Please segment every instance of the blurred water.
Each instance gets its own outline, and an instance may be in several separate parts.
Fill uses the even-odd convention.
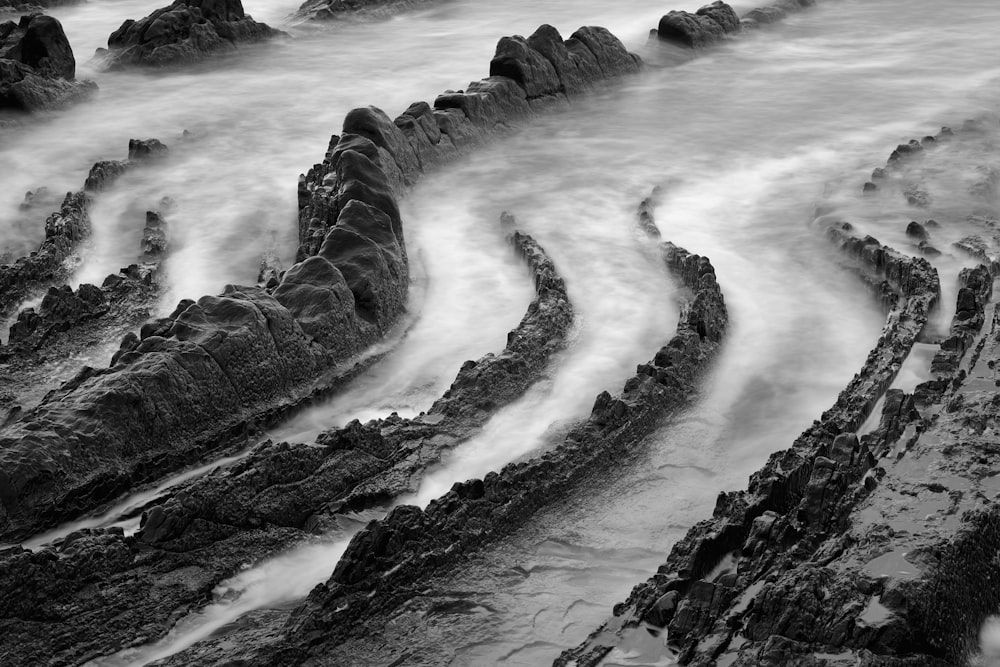
[[[836,0],[671,69],[652,69],[426,178],[406,201],[407,239],[428,253],[443,238],[439,254],[426,260],[428,274],[461,264],[463,272],[427,281],[445,290],[427,298],[421,319],[430,329],[412,337],[412,347],[370,377],[360,399],[329,407],[284,432],[306,438],[331,421],[422,409],[474,349],[446,356],[456,341],[490,330],[477,349],[492,350],[525,306],[523,292],[509,292],[507,316],[481,322],[494,305],[490,278],[497,267],[459,254],[497,244],[495,222],[500,210],[513,210],[522,229],[539,239],[566,278],[580,321],[573,341],[546,382],[492,420],[482,435],[430,473],[416,500],[423,503],[459,481],[524,456],[558,436],[561,425],[586,415],[599,390],[613,391],[671,335],[676,315],[673,287],[649,244],[634,231],[635,206],[656,185],[664,190],[655,214],[665,237],[713,260],[730,309],[731,335],[701,401],[673,426],[649,440],[638,463],[610,478],[607,487],[573,497],[571,511],[550,512],[458,580],[492,613],[459,623],[418,648],[429,656],[449,654],[454,665],[531,665],[552,659],[560,647],[577,644],[662,559],[673,540],[710,511],[718,490],[742,487],[748,474],[818,417],[860,366],[880,330],[882,317],[856,278],[841,269],[811,219],[822,201],[885,242],[913,252],[902,232],[917,213],[891,197],[859,201],[860,187],[896,144],[998,106],[1000,62],[986,56],[1000,22],[1000,6],[986,0],[952,2]],[[410,102],[485,75],[495,38],[551,22],[567,34],[579,24],[606,24],[636,50],[665,8],[694,9],[699,3],[609,5],[605,3],[452,2],[378,23],[345,23],[298,31],[291,41],[244,50],[238,58],[186,74],[109,74],[98,77],[103,92],[96,102],[59,115],[15,136],[0,136],[0,160],[19,160],[19,168],[0,200],[0,226],[30,187],[77,187],[91,161],[118,154],[128,136],[156,136],[173,146],[184,128],[192,131],[145,193],[174,198],[179,249],[167,263],[171,287],[163,306],[254,276],[258,254],[272,241],[287,259],[294,250],[294,178],[316,160],[347,108],[373,102],[393,115]],[[280,573],[239,579],[248,607],[232,595],[170,640],[171,652],[248,609],[276,605],[329,575],[339,546],[330,546],[306,569],[298,551],[286,556]],[[145,14],[136,3],[112,3],[61,11],[72,40],[91,49],[125,17]],[[96,265],[133,253],[140,233],[111,232],[123,205],[108,196],[94,225],[116,240],[93,254]],[[959,191],[932,214],[954,213],[954,233],[970,204]],[[248,8],[249,13],[278,24],[292,5]],[[938,259],[947,294],[963,258]],[[541,564],[514,583],[505,576],[526,560]],[[456,310],[475,313],[471,319],[450,320]],[[447,237],[456,220],[467,226]]]

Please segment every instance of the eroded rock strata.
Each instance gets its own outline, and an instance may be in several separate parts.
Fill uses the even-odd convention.
[[[355,109],[345,118],[343,135],[332,139],[329,153],[300,181],[300,259],[273,288],[229,286],[222,295],[181,302],[171,315],[143,326],[140,337],[126,340],[111,369],[87,368],[0,435],[0,533],[15,539],[91,509],[158,470],[160,475],[215,446],[223,439],[305,402],[325,387],[324,375],[383,336],[402,313],[407,287],[406,256],[396,198],[425,170],[511,128],[513,124],[566,99],[556,67],[537,74],[525,65],[519,81],[495,75],[439,97],[433,106],[416,102],[394,122],[376,108]],[[553,55],[581,66],[592,82],[636,71],[640,64],[613,35],[601,28],[583,27],[564,43],[555,30],[544,27],[532,37]]]
[[[682,663],[711,664],[729,650],[742,646],[741,632],[756,643],[741,656],[742,664],[828,664],[817,657],[812,663],[787,648],[815,630],[817,614],[831,620],[827,628],[846,634],[863,625],[864,606],[846,608],[830,596],[828,567],[854,542],[840,532],[853,505],[878,485],[877,459],[906,429],[914,405],[894,393],[886,400],[880,429],[859,439],[858,430],[889,385],[923,329],[940,293],[938,275],[925,259],[905,256],[869,237],[855,237],[848,222],[829,226],[829,238],[851,259],[889,310],[883,333],[862,368],[837,399],[836,403],[786,450],[773,454],[765,466],[751,477],[747,491],[720,494],[713,517],[694,526],[673,548],[655,576],[635,588],[627,601],[615,607],[613,617],[582,646],[564,653],[555,664],[597,665],[623,638],[635,633],[662,635],[662,653],[677,653]],[[967,282],[975,296],[968,303],[986,302],[982,279],[969,276]],[[780,578],[790,568],[801,576],[794,586],[782,586]],[[857,584],[857,568],[845,575],[853,591],[870,590]],[[877,645],[882,635],[864,630],[858,633]],[[771,612],[759,625],[756,615],[763,603]],[[954,335],[964,341],[966,330],[959,326]],[[843,642],[828,642],[843,648]]]
[[[185,65],[199,62],[213,55],[237,51],[239,45],[260,42],[285,34],[257,21],[245,12],[240,0],[176,0],[170,6],[159,9],[139,20],[128,19],[108,39],[108,50],[102,54],[109,69],[130,66],[161,67]]]
[[[82,284],[75,291],[67,285],[50,286],[37,305],[23,308],[10,325],[6,344],[0,344],[0,426],[9,424],[39,402],[45,394],[70,378],[77,370],[72,361],[111,353],[107,344],[130,334],[151,316],[150,310],[161,292],[160,262],[167,247],[165,224],[158,211],[146,211],[147,229],[155,231],[155,253],[149,253],[150,241],[146,232],[136,262],[105,278],[101,285]]]
[[[20,16],[18,22],[8,21],[0,24],[0,110],[36,111],[63,107],[86,98],[97,90],[96,83],[75,80],[76,64],[72,49],[58,19],[38,14]]]
[[[531,237],[514,232],[509,241],[529,266],[537,294],[502,352],[465,363],[447,393],[420,417],[410,420],[395,416],[324,432],[315,443],[264,443],[235,465],[178,487],[144,513],[139,533],[126,538],[120,528],[85,530],[67,536],[53,548],[34,553],[16,548],[0,561],[0,600],[10,612],[2,618],[4,655],[32,662],[76,662],[166,634],[177,615],[205,602],[216,585],[249,563],[308,541],[336,539],[354,521],[351,510],[386,501],[411,488],[409,480],[440,459],[443,452],[474,434],[497,409],[518,397],[545,372],[549,358],[564,345],[572,324],[572,311],[563,282],[552,263]]]
[[[12,539],[88,510],[144,480],[155,478],[203,453],[229,435],[312,397],[343,361],[380,338],[399,316],[406,293],[406,262],[395,198],[423,169],[453,157],[566,96],[561,92],[529,96],[524,81],[495,76],[439,98],[434,107],[415,103],[395,123],[376,109],[358,109],[346,118],[344,135],[334,138],[328,156],[301,182],[301,259],[271,289],[230,287],[220,296],[182,302],[172,315],[144,326],[140,336],[126,338],[110,369],[87,369],[2,433],[0,445],[3,532]],[[124,538],[119,530],[98,530],[77,534],[54,550],[35,555],[14,549],[3,562],[5,582],[34,582],[6,593],[5,637],[27,661],[58,653],[80,659],[164,633],[185,605],[203,602],[214,585],[252,557],[276,552],[305,536],[303,508],[292,494],[284,510],[259,508],[285,518],[263,527],[255,514],[236,526],[222,523],[211,529],[195,515],[187,541],[202,545],[196,552],[167,552],[144,540],[167,537],[166,511],[149,512],[141,539]],[[453,396],[510,388],[506,380],[533,367],[502,354],[494,360],[467,366],[440,410],[461,419],[481,419],[504,395],[461,408]],[[582,28],[569,40],[593,81],[637,70],[639,63],[603,28]],[[286,448],[266,448],[268,465],[290,455],[289,475],[321,462]],[[329,446],[352,460],[372,460],[364,448],[371,433],[363,429],[358,447]],[[569,49],[553,29],[540,38],[552,53],[574,63]],[[76,624],[86,616],[103,632],[83,638],[52,618]],[[418,469],[400,459],[402,477]],[[100,581],[98,597],[86,583]],[[27,589],[38,591],[31,599],[22,597]],[[347,466],[342,473],[348,477],[358,471]]]
[[[73,259],[79,244],[90,236],[89,210],[95,195],[112,186],[115,181],[129,169],[167,154],[167,147],[155,139],[138,140],[133,138],[129,144],[128,160],[99,161],[93,165],[81,191],[67,193],[58,211],[48,216],[45,221],[45,238],[37,250],[8,264],[0,264],[0,318],[6,318],[22,303],[51,286],[60,284],[68,279],[76,263]]]
[[[465,556],[516,530],[535,512],[594,475],[600,475],[607,460],[630,449],[675,410],[687,403],[698,390],[698,383],[720,345],[727,323],[727,311],[710,261],[666,242],[660,245],[666,264],[687,289],[676,334],[649,362],[638,367],[637,374],[626,382],[623,392],[614,397],[605,391],[597,397],[590,419],[573,427],[561,444],[535,459],[512,464],[483,478],[457,483],[447,495],[431,502],[425,510],[405,505],[394,508],[384,520],[372,522],[353,539],[327,583],[317,587],[284,627],[284,636],[271,650],[251,657],[252,664],[296,664],[319,657],[350,636],[378,637],[389,615],[408,599],[419,596],[428,577],[459,566]]]
[[[661,42],[669,43],[688,49],[702,49],[716,44],[746,29],[758,28],[762,24],[774,23],[786,18],[789,12],[794,12],[815,5],[815,0],[782,0],[763,7],[753,9],[739,17],[733,8],[720,0],[716,0],[693,12],[673,10],[662,16],[657,27],[652,33]]]

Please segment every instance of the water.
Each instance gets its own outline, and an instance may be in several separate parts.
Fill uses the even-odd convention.
[[[905,249],[902,231],[914,212],[893,203],[856,205],[861,185],[897,144],[998,106],[1000,65],[981,50],[1000,26],[1000,6],[985,0],[950,2],[945,15],[935,2],[837,0],[672,69],[650,71],[424,179],[406,201],[407,242],[423,249],[428,275],[461,267],[461,273],[430,278],[420,321],[438,325],[406,341],[413,346],[367,377],[360,400],[349,399],[286,429],[302,439],[346,417],[419,412],[474,350],[446,356],[441,351],[483,329],[491,333],[476,350],[494,350],[526,305],[510,264],[464,262],[468,253],[499,246],[495,218],[506,208],[544,245],[565,277],[580,319],[573,343],[560,357],[549,378],[430,474],[414,500],[423,503],[458,481],[499,467],[554,441],[563,425],[587,414],[597,391],[614,390],[669,337],[676,318],[674,285],[634,226],[634,207],[657,184],[664,192],[655,216],[665,237],[713,260],[730,309],[732,331],[702,401],[670,428],[649,439],[637,464],[611,476],[606,487],[583,491],[484,558],[455,584],[491,613],[468,624],[455,619],[437,645],[420,648],[456,656],[452,664],[538,664],[582,640],[637,580],[647,577],[686,528],[709,513],[719,489],[744,487],[746,476],[826,409],[861,364],[880,331],[881,316],[854,277],[841,270],[811,221],[816,203],[831,202],[869,233]],[[374,24],[334,24],[296,33],[295,40],[249,49],[220,65],[174,74],[101,74],[99,99],[0,139],[0,164],[18,165],[0,196],[0,226],[30,188],[77,188],[94,159],[120,156],[129,136],[156,136],[177,150],[141,193],[176,200],[170,223],[179,245],[167,263],[169,286],[160,310],[169,310],[179,297],[216,292],[224,282],[253,280],[261,252],[274,246],[287,261],[294,254],[295,176],[321,157],[327,138],[350,107],[373,103],[394,114],[410,103],[485,75],[495,38],[551,22],[567,34],[580,24],[605,24],[636,50],[665,7],[651,2],[633,2],[629,9],[591,2],[450,3]],[[328,576],[343,544],[337,540],[285,555],[226,584],[217,606],[180,624],[171,638],[144,659],[190,645],[250,609],[278,607]],[[59,10],[80,54],[95,47],[127,16],[140,17],[158,4],[123,2]],[[116,228],[130,196],[109,194],[100,205],[88,267],[119,263],[135,253],[140,229]],[[492,308],[496,266],[507,266],[511,309],[496,321],[479,319]],[[258,18],[278,24],[295,6],[246,7]],[[459,220],[465,225],[434,258],[428,254]],[[942,259],[946,295],[949,277],[964,261]],[[504,575],[517,565],[529,574],[513,583]],[[300,573],[293,586],[277,590],[289,573]],[[700,3],[677,3],[670,8],[693,9]],[[184,128],[194,137],[177,143]]]

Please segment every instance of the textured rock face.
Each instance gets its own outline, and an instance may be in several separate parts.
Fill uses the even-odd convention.
[[[20,551],[1,564],[0,600],[10,600],[11,617],[0,621],[6,632],[0,643],[6,655],[28,661],[71,661],[148,634],[165,634],[176,611],[198,603],[211,588],[251,559],[262,559],[315,533],[336,534],[338,525],[350,522],[350,511],[413,490],[422,471],[439,460],[443,452],[475,433],[497,409],[520,396],[544,371],[550,356],[563,347],[572,324],[572,312],[563,283],[551,261],[531,238],[514,232],[509,240],[528,265],[537,294],[518,327],[509,334],[506,349],[463,365],[450,389],[427,413],[409,421],[393,417],[324,432],[314,445],[266,442],[230,468],[189,483],[146,511],[137,537],[126,538],[118,531],[94,530],[71,535],[60,543],[56,560]],[[141,593],[148,580],[190,582],[188,586],[161,585],[155,598]],[[99,621],[98,628],[80,628],[75,619],[80,613]],[[90,583],[102,589],[99,599],[87,593]],[[58,646],[39,638],[59,635]],[[77,574],[80,567],[88,573],[87,584]],[[37,620],[47,614],[49,622],[41,626]],[[204,563],[193,572],[192,561]]]
[[[200,61],[214,54],[236,51],[239,45],[267,40],[283,34],[245,14],[240,0],[176,0],[172,5],[157,10],[139,21],[128,19],[108,38],[107,66],[114,68],[134,65],[156,67],[184,65]]]
[[[89,209],[93,201],[93,195],[110,187],[126,171],[154,155],[161,156],[166,153],[166,146],[154,139],[142,140],[130,140],[129,161],[103,161],[95,163],[88,174],[82,191],[67,194],[58,212],[52,214],[45,220],[45,240],[36,251],[8,265],[0,265],[0,318],[12,314],[12,310],[32,295],[44,291],[48,286],[61,283],[70,276],[65,261],[72,256],[78,244],[90,235]],[[158,147],[147,152],[143,150],[133,150],[135,146]]]
[[[222,295],[181,303],[172,315],[144,326],[140,338],[126,341],[108,370],[86,369],[21,420],[0,433],[0,499],[5,507],[0,533],[23,531],[69,517],[108,498],[132,483],[149,462],[171,454],[174,465],[219,442],[231,429],[243,430],[261,416],[296,405],[311,396],[316,376],[378,341],[401,312],[407,292],[407,262],[396,198],[426,169],[511,128],[511,124],[566,98],[563,92],[539,94],[540,78],[530,71],[519,82],[497,75],[469,85],[464,93],[447,93],[430,105],[415,103],[395,122],[377,108],[356,109],[346,116],[342,136],[334,137],[324,162],[313,167],[300,184],[300,262],[285,272],[276,288],[230,286]],[[636,71],[640,64],[608,30],[587,27],[577,31],[563,46],[588,64],[591,83]],[[548,31],[548,40],[554,44],[559,34]]]
[[[69,43],[59,21],[52,17],[34,14],[20,17],[18,24],[11,21],[0,24],[0,109],[7,108],[29,111],[57,108],[85,98],[96,90],[96,84],[88,81],[75,81],[75,60]]]
[[[763,24],[775,23],[786,18],[789,12],[797,11],[815,4],[814,0],[782,0],[764,7],[753,9],[740,18],[732,7],[720,0],[716,0],[692,13],[685,11],[670,11],[661,18],[655,33],[659,40],[692,49],[698,49],[708,47],[746,28],[756,28]]]
[[[591,417],[572,428],[562,444],[540,457],[510,465],[485,477],[456,484],[448,494],[430,503],[426,510],[406,505],[394,508],[384,520],[374,521],[354,537],[328,583],[317,587],[284,627],[283,636],[270,647],[242,657],[250,664],[297,664],[342,658],[333,648],[351,636],[377,637],[385,628],[386,618],[410,597],[438,594],[427,587],[429,578],[457,566],[469,554],[523,526],[536,511],[562,496],[573,486],[606,472],[607,459],[622,456],[694,393],[698,380],[718,349],[727,325],[727,311],[710,261],[665,242],[660,247],[666,264],[687,289],[675,337],[626,382],[623,392],[613,397],[605,391],[596,399]],[[656,232],[648,210],[643,227]]]
[[[727,609],[747,610],[741,594],[753,595],[759,587],[749,587],[761,577],[742,578],[758,564],[769,567],[780,555],[761,556],[767,543],[781,550],[839,519],[839,501],[857,485],[866,490],[865,475],[873,467],[875,443],[860,440],[854,435],[890,382],[927,321],[927,315],[940,294],[936,272],[924,260],[905,257],[869,238],[852,237],[849,227],[839,226],[830,229],[831,238],[870,276],[879,277],[894,294],[883,335],[862,368],[831,408],[787,450],[772,454],[766,466],[752,476],[748,490],[720,495],[713,517],[696,525],[674,548],[654,578],[636,587],[627,601],[615,607],[615,618],[601,630],[608,633],[659,631],[667,627],[672,649],[680,653],[680,661],[707,664],[726,649],[739,626],[727,620]],[[597,631],[589,643],[563,654],[556,664],[597,665],[611,649],[611,643]],[[807,610],[785,599],[775,610],[780,613],[795,609],[783,617],[798,627],[810,626]],[[770,664],[792,664],[781,659],[769,663],[762,653],[754,658]],[[810,591],[820,584],[801,585],[796,591]],[[739,560],[734,567],[722,567],[730,557]],[[705,637],[718,621],[717,636]],[[740,579],[727,575],[739,571]]]
[[[787,450],[773,454],[744,491],[720,495],[713,517],[693,527],[651,579],[635,588],[628,600],[614,608],[614,617],[584,645],[563,654],[556,664],[597,665],[611,649],[615,635],[667,634],[664,651],[691,665],[867,665],[891,667],[963,664],[975,647],[979,625],[1000,606],[995,588],[979,583],[996,579],[997,520],[995,471],[997,410],[996,343],[1000,323],[993,300],[996,237],[973,256],[983,263],[960,271],[954,317],[948,331],[923,331],[939,293],[937,274],[925,259],[905,255],[826,217],[828,237],[855,263],[859,274],[888,312],[884,331],[864,365],[831,408]],[[901,145],[872,177],[880,197],[903,198],[914,182],[944,172],[940,164],[928,164],[931,146],[948,141],[966,141],[966,134],[944,129],[937,136]],[[929,365],[931,380],[918,385],[911,396],[894,388],[885,392],[879,426],[860,434],[861,425],[902,364],[917,337],[940,345]],[[988,213],[991,200],[978,198],[984,184],[992,180],[988,169],[966,169],[974,213],[961,223],[993,229],[996,221]],[[939,229],[959,223],[960,214],[944,222],[906,223],[906,237],[920,251]],[[967,134],[988,156],[996,154],[993,142],[974,131]]]

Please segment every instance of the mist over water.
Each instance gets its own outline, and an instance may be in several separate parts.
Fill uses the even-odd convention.
[[[884,242],[912,252],[903,232],[914,213],[904,202],[857,205],[861,185],[897,144],[996,107],[1000,92],[1000,62],[986,56],[1000,23],[1000,5],[986,0],[951,2],[833,0],[674,68],[655,68],[666,52],[645,46],[645,34],[666,9],[696,9],[702,2],[632,2],[627,8],[600,2],[447,2],[385,20],[290,27],[283,22],[296,3],[246,4],[255,17],[292,32],[294,39],[242,49],[238,56],[179,73],[96,73],[85,61],[124,19],[144,16],[164,2],[129,0],[56,9],[78,54],[78,77],[98,79],[98,98],[0,137],[0,165],[8,165],[0,195],[0,238],[31,237],[16,213],[25,191],[44,185],[56,192],[80,189],[90,165],[98,159],[123,159],[130,137],[158,137],[172,149],[166,163],[129,174],[93,208],[94,233],[76,282],[96,282],[136,257],[145,211],[170,196],[168,282],[159,310],[168,313],[179,299],[219,292],[225,283],[254,281],[262,252],[274,248],[290,266],[296,246],[295,178],[320,158],[348,109],[373,103],[393,116],[410,103],[486,75],[496,39],[552,22],[567,36],[581,24],[605,25],[655,66],[427,177],[401,203],[414,276],[413,325],[395,350],[337,398],[272,431],[275,438],[309,441],[322,429],[397,412],[407,417],[427,408],[447,387],[462,361],[500,350],[531,298],[530,282],[503,240],[496,220],[505,209],[546,249],[565,278],[578,320],[573,339],[539,384],[431,472],[411,502],[423,505],[453,485],[557,443],[563,427],[586,416],[601,389],[613,392],[672,335],[677,315],[675,286],[652,244],[635,230],[635,207],[656,186],[662,188],[655,216],[665,238],[713,260],[731,315],[729,339],[698,403],[638,447],[637,461],[544,515],[454,581],[489,612],[455,620],[433,650],[454,653],[454,665],[540,665],[585,637],[637,581],[651,574],[686,528],[709,513],[719,490],[742,488],[748,474],[820,416],[859,367],[880,332],[882,317],[857,279],[842,269],[812,221],[821,202]],[[252,610],[288,605],[329,576],[347,541],[339,535],[253,567],[218,588],[216,604],[184,620],[150,652],[124,654],[105,664],[136,664],[181,650]],[[960,258],[937,259],[947,303],[953,303]],[[911,387],[922,376],[919,365],[903,374],[901,386]],[[620,654],[613,664],[639,664]]]

